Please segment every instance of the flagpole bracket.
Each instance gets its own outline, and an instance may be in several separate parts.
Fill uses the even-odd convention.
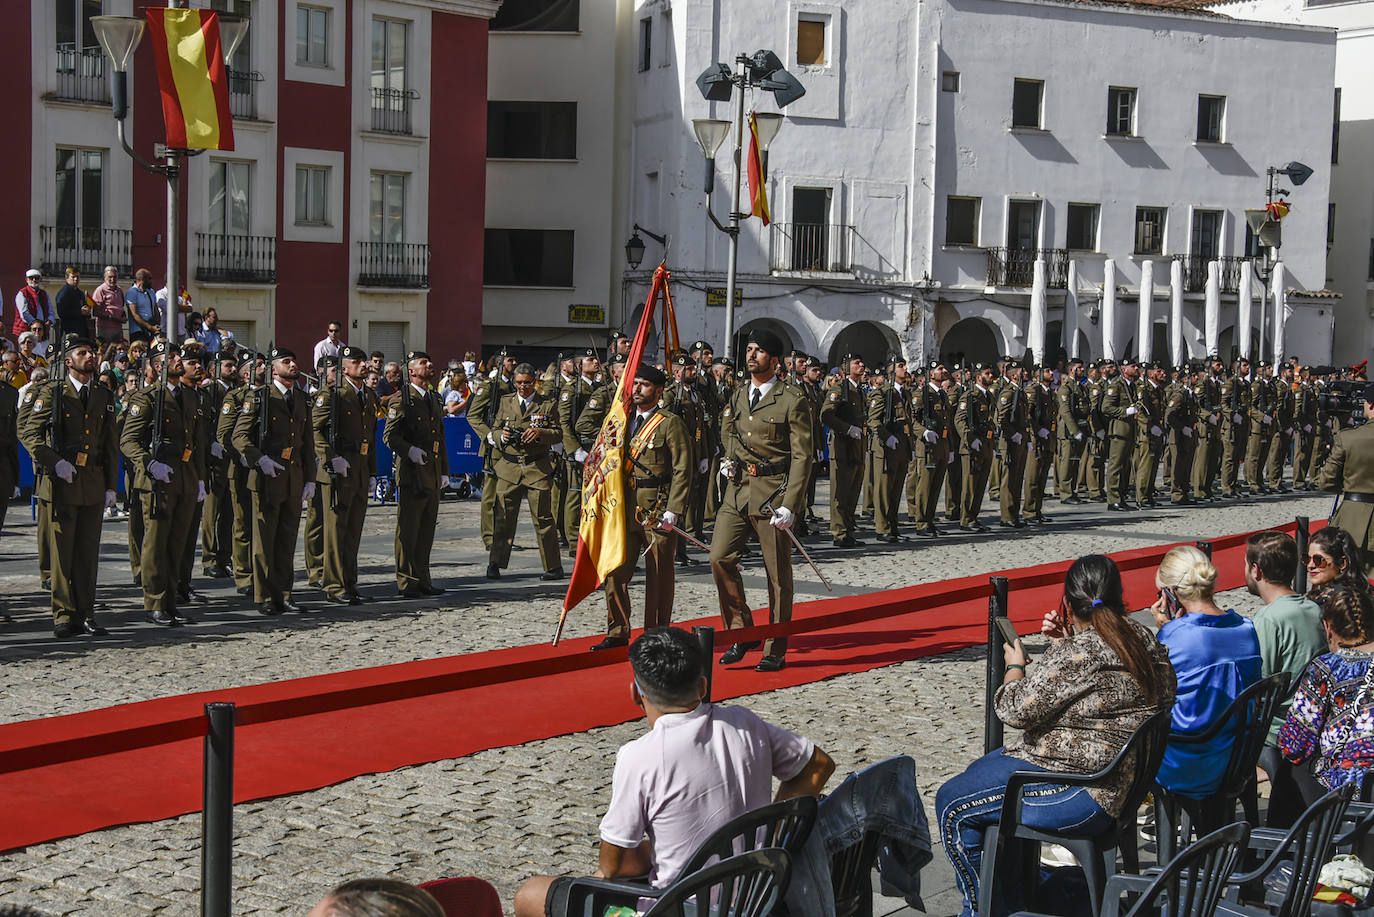
[[[713,211],[708,197],[706,210],[708,217],[718,230],[728,235],[733,236],[737,235],[739,231],[738,225],[730,225],[722,224]]]

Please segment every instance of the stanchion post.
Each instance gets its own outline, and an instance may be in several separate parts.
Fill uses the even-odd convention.
[[[712,692],[714,661],[714,628],[709,626],[699,626],[692,627],[692,634],[699,644],[703,654],[705,668],[703,673],[706,679],[706,693],[702,702],[711,702]]]
[[[985,698],[985,754],[1003,745],[1003,726],[994,709],[994,695],[1003,682],[1005,663],[1002,635],[994,619],[1007,614],[1009,580],[1005,577],[994,576],[989,579],[993,592],[988,601],[988,632]]]
[[[1194,545],[1208,558],[1209,562],[1212,558],[1213,552],[1213,546],[1211,541],[1198,541]]]
[[[1310,534],[1310,518],[1305,516],[1297,516],[1295,522],[1295,538],[1299,559],[1308,553]],[[1308,581],[1306,565],[1300,561],[1295,574],[1293,589],[1301,595],[1306,593],[1308,586]]]
[[[202,917],[230,917],[232,904],[233,777],[235,704],[215,701],[204,706],[209,726],[204,741],[202,870]]]

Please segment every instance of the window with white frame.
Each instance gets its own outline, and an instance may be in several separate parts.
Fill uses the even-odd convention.
[[[1219,143],[1224,141],[1224,120],[1226,97],[1217,95],[1198,95],[1197,127],[1197,141]]]
[[[251,45],[253,29],[250,27],[245,33],[229,63],[228,68],[232,73],[247,74],[251,71]],[[219,12],[228,13],[243,17],[251,23],[253,18],[252,0],[211,0],[211,8]]]
[[[371,60],[370,85],[373,90],[404,91],[407,86],[408,23],[398,20],[374,18],[372,22],[371,39]]]
[[[1106,134],[1110,136],[1133,136],[1135,132],[1137,89],[1127,87],[1109,87],[1108,92]]]
[[[325,67],[330,65],[328,52],[331,23],[331,10],[302,4],[296,7],[296,63],[302,65]]]
[[[1097,245],[1100,208],[1098,204],[1076,203],[1068,203],[1066,220],[1067,226],[1065,247],[1070,250],[1085,251],[1097,251]]]
[[[64,229],[98,231],[103,224],[104,168],[105,151],[98,150],[66,148],[58,147],[56,151],[55,169],[56,209],[56,225]]]
[[[369,239],[373,242],[401,243],[405,241],[405,215],[406,175],[402,173],[382,172],[375,171],[370,174]]]
[[[945,244],[953,246],[976,246],[978,242],[978,232],[981,198],[970,196],[952,196],[947,197]]]
[[[1190,254],[1195,258],[1210,261],[1220,256],[1220,241],[1223,218],[1223,211],[1196,209],[1193,212],[1190,245]]]
[[[253,163],[233,160],[211,160],[210,167],[208,216],[208,228],[210,233],[216,235],[246,235],[250,233],[251,172]]]
[[[1137,207],[1135,222],[1134,254],[1161,254],[1163,250],[1163,237],[1167,212],[1166,208],[1152,207]]]
[[[1043,127],[1042,118],[1042,109],[1044,86],[1044,81],[1040,80],[1018,78],[1014,80],[1012,107],[1012,127],[1038,129]]]
[[[329,215],[328,200],[331,168],[327,166],[307,165],[298,165],[295,170],[295,221],[296,225],[317,226],[329,225]]]

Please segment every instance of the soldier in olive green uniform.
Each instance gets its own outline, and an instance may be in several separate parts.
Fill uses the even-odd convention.
[[[578,437],[594,443],[600,431],[612,401],[615,396],[626,365],[626,359],[623,354],[615,353],[608,358],[607,366],[610,378],[593,394],[577,419],[575,429]]]
[[[1084,384],[1085,368],[1084,361],[1076,357],[1069,361],[1066,375],[1062,378],[1055,396],[1057,416],[1058,450],[1055,473],[1058,498],[1065,504],[1083,503],[1077,495],[1077,487],[1089,440],[1092,435],[1090,421],[1091,407],[1089,391]]]
[[[1147,366],[1145,380],[1136,386],[1136,414],[1135,487],[1139,506],[1158,506],[1155,497],[1155,483],[1162,457],[1165,436],[1164,413],[1167,402],[1164,383],[1167,373],[1162,362],[1154,361]]]
[[[803,536],[819,535],[820,520],[814,513],[815,495],[821,467],[823,451],[819,448],[824,444],[824,431],[820,418],[825,393],[821,385],[824,374],[824,366],[821,360],[814,356],[808,356],[801,385],[799,389],[809,408],[810,424],[812,442],[817,446],[815,457],[809,474],[803,511],[798,523],[798,535]],[[719,476],[708,472],[707,490],[720,483]],[[718,442],[720,428],[718,420],[713,426],[714,440]],[[715,412],[718,418],[720,409],[718,404]]]
[[[317,486],[306,508],[303,553],[308,586],[323,589],[325,522],[322,486]],[[335,355],[324,355],[316,368],[319,386],[327,388],[336,384],[339,361]],[[323,469],[318,466],[322,459],[317,449],[316,454],[316,482],[321,485]],[[308,398],[314,398],[317,388],[306,391]]]
[[[196,533],[201,531],[204,505],[209,496],[211,445],[218,415],[213,411],[208,393],[203,385],[205,378],[204,367],[205,353],[202,345],[193,342],[182,349],[183,373],[182,384],[194,392],[196,399],[195,449],[204,457],[204,497],[198,501],[193,510],[191,541],[184,552],[177,587],[178,603],[183,606],[193,601],[204,603],[207,598],[192,587],[196,544]]]
[[[565,462],[569,467],[567,473],[568,482],[564,504],[564,532],[571,554],[575,554],[581,521],[582,477],[583,465],[596,439],[596,430],[585,436],[577,432],[577,420],[592,398],[602,387],[596,378],[601,368],[595,349],[587,348],[575,354],[575,364],[581,372],[560,389],[556,399],[562,435],[562,445]]]
[[[43,589],[51,589],[51,558],[49,549],[51,542],[51,504],[35,495],[36,543],[40,573],[40,582]],[[47,382],[49,373],[46,368],[41,367],[34,370],[28,390],[18,404],[16,413],[18,430],[24,429],[28,416],[31,412],[38,393]],[[33,465],[36,476],[37,466]],[[29,459],[32,465],[32,454]]]
[[[962,481],[960,504],[961,529],[966,531],[987,532],[986,528],[978,520],[984,497],[994,449],[994,433],[996,402],[992,389],[995,376],[995,367],[975,362],[972,366],[973,382],[960,396],[953,421],[960,440],[961,473]]]
[[[830,430],[830,468],[831,474],[830,527],[835,546],[853,547],[863,544],[854,538],[856,527],[855,508],[860,495],[863,474],[864,446],[863,428],[866,423],[867,407],[863,384],[865,364],[858,354],[847,354],[841,358],[840,365],[846,376],[828,390],[821,416],[822,424]]]
[[[142,585],[141,568],[144,538],[144,514],[141,500],[136,497],[130,499],[128,525],[129,553],[133,583],[136,587]],[[143,379],[134,392],[147,388],[155,388],[159,380],[154,363],[145,352],[138,365]],[[122,439],[123,424],[127,423],[129,415],[126,409],[120,420],[120,434]],[[131,392],[126,398],[126,404],[133,397]]]
[[[272,616],[287,611],[305,612],[306,608],[292,601],[294,558],[302,510],[314,495],[317,469],[308,397],[295,385],[299,375],[293,351],[279,347],[268,354],[273,380],[246,398],[235,423],[233,443],[235,450],[247,460],[249,469],[248,485],[253,494],[253,549],[252,556],[254,600],[261,614]]]
[[[578,521],[567,514],[567,505],[572,488],[580,491],[580,487],[569,488],[569,479],[573,472],[573,455],[565,450],[562,459],[556,465],[552,500],[555,518],[555,526],[561,547],[569,550],[571,554],[575,554]],[[559,352],[557,359],[557,372],[546,392],[560,404],[560,420],[562,415],[563,394],[577,381],[578,373],[575,363],[579,362],[573,353]]]
[[[910,404],[912,380],[906,369],[906,361],[895,354],[888,361],[888,380],[870,391],[868,398],[867,429],[870,439],[872,472],[874,484],[875,527],[878,541],[893,543],[901,541],[898,518],[900,514],[903,489],[913,448]]]
[[[1290,491],[1283,483],[1283,465],[1287,462],[1294,443],[1297,408],[1297,397],[1293,385],[1293,366],[1285,363],[1280,369],[1279,376],[1274,383],[1274,398],[1275,416],[1267,470],[1268,485],[1271,490],[1283,493]],[[1298,480],[1297,465],[1295,461],[1294,482]]]
[[[316,393],[312,415],[315,451],[325,476],[322,482],[324,515],[322,584],[328,601],[337,604],[358,605],[363,602],[358,587],[357,561],[369,495],[375,487],[376,459],[377,396],[365,386],[367,353],[360,348],[345,345],[338,356],[341,379]]]
[[[953,457],[958,460],[951,446],[953,431],[953,406],[942,386],[949,376],[949,371],[943,362],[937,360],[930,363],[925,381],[912,387],[908,398],[913,458],[906,485],[908,513],[915,525],[915,534],[924,537],[937,537],[940,533],[935,524],[936,511],[943,483]]]
[[[791,620],[793,600],[792,541],[785,530],[793,525],[801,508],[814,451],[806,401],[794,390],[780,383],[775,376],[783,343],[773,332],[759,328],[749,335],[746,353],[749,376],[722,409],[722,461],[720,473],[728,482],[714,529],[710,555],[713,575],[726,628],[730,630],[753,626],[753,619],[744,591],[738,564],[751,528],[757,535],[767,577],[771,623],[785,623]],[[757,671],[773,672],[784,668],[787,637],[775,637],[766,641]],[[722,664],[737,664],[756,643],[734,643],[721,658]]]
[[[1320,470],[1318,482],[1321,490],[1344,494],[1329,523],[1347,532],[1362,551],[1366,569],[1374,565],[1374,423],[1347,428],[1334,435],[1331,450]],[[1364,400],[1364,418],[1374,421],[1374,384],[1366,384],[1362,396]]]
[[[246,597],[253,595],[252,576],[252,492],[248,484],[249,474],[248,461],[233,445],[235,425],[246,400],[256,388],[266,383],[266,364],[262,356],[250,350],[240,350],[237,362],[240,384],[229,393],[221,406],[217,422],[216,439],[224,452],[229,469],[230,497],[233,512],[231,535],[232,570],[237,593]]]
[[[626,561],[604,579],[608,618],[606,638],[591,648],[596,651],[628,644],[632,611],[627,588],[642,553],[645,567],[645,630],[671,624],[675,580],[674,559],[678,525],[682,523],[689,492],[694,446],[680,417],[660,407],[667,375],[653,366],[639,366],[632,395],[631,415],[627,420],[625,478],[630,497],[624,504],[626,532]]]
[[[704,466],[698,461],[698,473],[694,476],[688,496],[686,522],[694,537],[703,541],[705,524],[715,513],[706,513],[707,495],[714,476],[713,469],[719,450],[719,424],[720,402],[710,368],[712,356],[710,345],[703,341],[696,341],[689,352],[693,362],[693,384],[701,404],[702,422],[699,455],[706,461]]]
[[[1249,434],[1249,423],[1251,391],[1250,362],[1243,358],[1238,361],[1237,372],[1222,384],[1222,449],[1221,492],[1223,496],[1231,497],[1239,495],[1238,476],[1244,464]]]
[[[662,405],[682,420],[692,446],[693,454],[689,470],[690,482],[684,527],[698,537],[703,529],[704,483],[714,450],[713,439],[708,426],[706,401],[697,384],[696,363],[688,353],[678,353],[672,360],[672,381],[664,388]],[[687,555],[686,539],[678,539],[676,547],[676,561],[679,566],[695,566],[698,562]]]
[[[1211,502],[1217,498],[1214,489],[1221,465],[1221,447],[1223,406],[1221,373],[1222,365],[1215,355],[1210,355],[1205,362],[1206,367],[1192,388],[1196,407],[1196,444],[1191,477],[1194,500]]]
[[[1002,476],[999,485],[1000,526],[1024,528],[1021,502],[1030,442],[1028,399],[1022,385],[1022,368],[1016,360],[1008,358],[1005,363],[1005,371],[1001,387],[997,392],[997,404],[995,416],[996,441],[1001,463]]]
[[[1107,434],[1109,423],[1101,411],[1108,383],[1117,375],[1117,368],[1114,360],[1104,358],[1090,371],[1084,389],[1087,396],[1089,416],[1088,444],[1080,478],[1085,489],[1087,502],[1106,502],[1105,472],[1109,449]]]
[[[144,529],[140,567],[147,621],[168,627],[192,621],[177,612],[177,587],[185,551],[192,549],[194,507],[204,496],[204,452],[198,446],[199,399],[195,391],[181,383],[183,373],[180,352],[161,340],[150,347],[149,358],[153,369],[162,375],[162,361],[166,361],[167,386],[160,398],[161,382],[141,390],[131,397],[120,442],[123,457],[135,470],[135,485],[143,509]]]
[[[68,337],[63,360],[67,371],[60,383],[60,404],[53,403],[59,387],[46,382],[37,390],[22,433],[23,442],[40,470],[34,489],[51,506],[50,555],[54,564],[51,598],[55,637],[66,638],[82,633],[99,637],[107,632],[94,620],[96,588],[103,510],[115,506],[118,469],[118,454],[115,435],[116,410],[113,393],[93,381],[97,363],[92,343],[84,338]],[[11,497],[12,485],[4,483],[3,503]],[[61,419],[53,423],[55,410]]]
[[[1131,477],[1132,459],[1138,434],[1137,413],[1139,364],[1129,356],[1121,362],[1122,374],[1110,379],[1103,392],[1101,412],[1106,422],[1108,456],[1106,467],[1105,490],[1109,511],[1126,511],[1132,508],[1124,498]]]
[[[403,597],[414,598],[441,595],[445,589],[433,585],[430,563],[441,493],[448,486],[448,463],[443,424],[443,408],[430,386],[434,371],[429,355],[421,350],[407,353],[408,380],[400,392],[389,398],[384,440],[393,453],[398,499],[395,544],[397,590]],[[500,523],[499,509],[493,518]]]
[[[231,502],[233,494],[229,454],[218,436],[218,426],[227,397],[235,386],[237,370],[236,360],[220,355],[211,355],[215,369],[214,377],[202,390],[202,407],[207,419],[206,428],[211,437],[207,459],[207,496],[202,509],[201,548],[203,574],[210,578],[231,578],[233,512]]]
[[[955,380],[953,372],[948,384],[941,383],[941,388],[945,393],[949,411],[949,449],[951,459],[946,471],[945,484],[945,515],[947,520],[957,524],[961,522],[963,485],[962,439],[954,422],[954,415],[960,400],[972,383],[971,370],[960,367],[957,372],[959,379]]]
[[[1032,379],[1025,389],[1028,408],[1030,450],[1028,454],[1025,481],[1024,516],[1032,522],[1041,523],[1048,521],[1043,511],[1044,496],[1050,468],[1054,465],[1057,421],[1057,410],[1054,393],[1049,386],[1053,380],[1053,370],[1049,367],[1038,367],[1032,369]]]
[[[532,522],[535,528],[545,580],[562,579],[563,573],[552,513],[552,482],[555,461],[551,447],[562,440],[557,403],[551,398],[537,392],[534,385],[534,370],[530,364],[522,363],[515,366],[513,378],[515,392],[502,398],[487,436],[494,449],[494,473],[497,479],[497,528],[489,556],[487,578],[496,579],[508,564],[522,497],[528,504]]]
[[[1296,446],[1293,463],[1293,474],[1294,490],[1310,490],[1315,486],[1311,474],[1312,457],[1317,445],[1317,425],[1318,389],[1308,367],[1301,371],[1301,380],[1295,398],[1295,428]]]
[[[482,452],[484,460],[484,475],[481,496],[480,530],[485,548],[489,550],[497,525],[495,516],[496,508],[496,480],[492,472],[492,447],[486,437],[500,399],[512,391],[510,376],[515,360],[503,348],[492,358],[496,365],[478,385],[470,401],[467,416],[474,429],[482,439]]]
[[[1164,409],[1164,429],[1172,445],[1171,459],[1174,465],[1170,476],[1171,486],[1170,500],[1177,505],[1189,505],[1195,501],[1190,492],[1191,471],[1195,463],[1195,453],[1198,441],[1196,433],[1198,410],[1193,381],[1190,377],[1189,367],[1180,366],[1176,368],[1178,381],[1167,390],[1167,397]]]
[[[1275,429],[1275,394],[1272,378],[1272,364],[1265,360],[1258,363],[1255,377],[1250,384],[1249,429],[1244,467],[1246,482],[1250,489],[1261,494],[1271,493],[1264,476],[1273,433]]]

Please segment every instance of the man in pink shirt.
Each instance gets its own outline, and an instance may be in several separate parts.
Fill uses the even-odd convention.
[[[651,731],[619,748],[614,771],[611,802],[600,827],[599,867],[593,876],[607,878],[648,875],[651,886],[661,889],[673,884],[698,846],[715,831],[738,816],[776,800],[818,794],[835,768],[833,760],[810,740],[769,724],[744,707],[702,703],[706,689],[705,662],[697,642],[686,632],[672,627],[646,631],[628,650],[634,674],[631,697],[645,710]],[[524,883],[514,899],[516,917],[562,917],[572,877],[535,876]],[[776,794],[772,790],[774,776],[781,782]]]
[[[94,303],[93,314],[95,318],[97,336],[102,343],[122,340],[126,317],[124,293],[118,284],[118,270],[113,266],[107,266],[104,271],[104,281],[91,293],[91,298]]]

